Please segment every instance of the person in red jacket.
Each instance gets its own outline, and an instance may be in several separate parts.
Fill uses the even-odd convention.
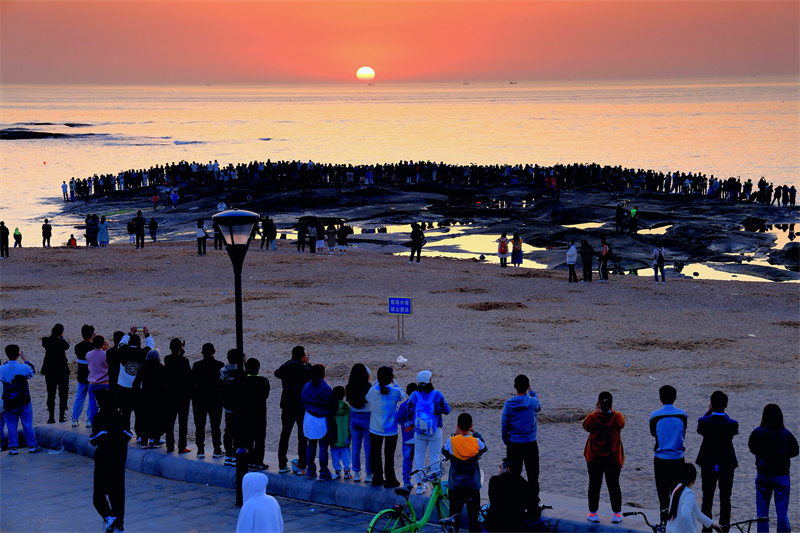
[[[599,394],[595,411],[587,416],[583,423],[583,427],[589,434],[584,451],[589,473],[589,513],[586,518],[591,522],[600,522],[597,514],[601,484],[604,476],[611,501],[612,513],[612,523],[620,523],[622,519],[621,510],[622,500],[619,482],[620,472],[624,462],[624,452],[621,440],[621,430],[625,425],[625,420],[622,414],[613,410],[613,398],[610,392],[604,391]]]

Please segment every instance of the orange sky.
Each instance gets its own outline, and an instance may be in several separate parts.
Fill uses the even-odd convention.
[[[797,76],[800,70],[800,1],[577,1],[398,1],[340,2],[175,0],[147,1],[0,1],[0,73],[3,83],[127,84],[356,82],[356,69],[367,64],[376,70],[376,81],[478,81],[701,77],[785,74]]]

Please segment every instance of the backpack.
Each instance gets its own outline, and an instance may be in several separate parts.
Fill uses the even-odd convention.
[[[660,247],[658,250],[657,264],[659,267],[663,267],[665,263],[664,257],[662,253],[662,249]]]
[[[415,407],[415,416],[414,425],[416,433],[423,436],[430,436],[435,434],[438,428],[437,418],[435,413],[434,404],[434,399],[436,395],[433,391],[429,395],[426,401],[421,394],[417,394],[418,401]]]
[[[503,241],[501,241],[499,242],[498,253],[501,254],[506,254],[507,252],[507,243]]]
[[[3,390],[2,397],[4,410],[15,412],[31,402],[30,392],[28,386],[28,381],[26,377],[22,375],[15,375],[11,382],[3,382]]]

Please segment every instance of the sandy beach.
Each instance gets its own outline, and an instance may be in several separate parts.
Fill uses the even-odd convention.
[[[506,452],[500,438],[500,412],[517,373],[527,373],[542,402],[539,431],[542,491],[584,498],[589,480],[582,452],[587,437],[578,420],[593,409],[599,391],[610,390],[628,423],[622,434],[627,459],[621,475],[623,502],[656,507],[648,415],[660,407],[657,388],[668,383],[679,389],[676,406],[687,410],[690,421],[686,439],[686,459],[694,461],[701,443],[695,420],[706,412],[711,392],[722,389],[730,398],[728,413],[740,422],[740,434],[733,440],[739,461],[733,492],[733,519],[755,517],[754,461],[746,446],[750,432],[758,425],[764,404],[774,402],[782,406],[788,429],[800,435],[800,386],[798,341],[800,290],[795,284],[669,279],[665,285],[653,283],[652,277],[614,276],[608,284],[567,284],[566,271],[504,269],[486,263],[425,258],[419,266],[378,250],[358,250],[339,256],[300,254],[284,240],[276,253],[251,248],[243,272],[245,353],[260,360],[263,374],[271,379],[267,449],[277,450],[280,384],[271,374],[298,344],[305,345],[312,362],[326,365],[330,385],[344,385],[352,364],[362,361],[374,371],[381,365],[391,365],[403,387],[422,369],[433,370],[433,382],[454,409],[444,425],[449,433],[458,412],[470,411],[489,448],[482,468],[490,476]],[[40,340],[57,321],[66,327],[65,337],[74,347],[82,324],[91,323],[104,337],[133,326],[148,326],[164,355],[173,336],[185,339],[188,359],[197,361],[202,343],[214,342],[219,360],[235,342],[232,268],[226,255],[210,246],[207,257],[197,257],[194,241],[149,244],[141,252],[124,243],[104,249],[13,248],[10,259],[0,261],[3,345],[18,343],[38,370],[44,357]],[[405,319],[405,340],[398,340],[397,319],[387,313],[388,296],[413,297],[413,315]],[[35,424],[46,422],[44,377],[38,375],[31,381]],[[800,524],[800,497],[794,490],[789,519]],[[800,480],[800,460],[793,460],[792,478]],[[73,372],[70,403],[76,390]],[[195,430],[190,420],[190,448]]]

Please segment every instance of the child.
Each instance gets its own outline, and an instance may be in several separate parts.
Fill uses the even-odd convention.
[[[350,425],[350,414],[351,408],[348,403],[344,401],[345,393],[345,388],[341,386],[337,386],[333,388],[333,397],[337,400],[338,405],[333,417],[336,428],[336,440],[331,443],[331,447],[332,465],[335,471],[334,480],[341,478],[341,470],[338,468],[340,463],[344,471],[344,479],[353,479],[350,466],[351,464],[351,453],[350,446],[351,442]]]
[[[243,421],[246,432],[246,447],[249,454],[249,471],[261,471],[269,467],[264,464],[265,444],[267,421],[267,408],[266,404],[270,391],[270,385],[267,378],[258,375],[260,364],[256,358],[249,358],[244,364],[246,375],[244,382],[244,399],[246,408],[243,413]]]
[[[445,442],[442,452],[451,462],[448,481],[449,490],[450,510],[451,514],[460,514],[463,507],[466,503],[469,523],[469,532],[480,531],[481,526],[478,522],[478,517],[480,510],[480,490],[481,486],[479,457],[488,450],[479,432],[474,431],[472,417],[467,413],[461,413],[457,420],[456,433]]]
[[[408,399],[398,407],[398,421],[400,427],[402,438],[403,472],[403,483],[405,487],[412,487],[410,475],[413,463],[415,443],[414,438],[414,414],[408,410]],[[406,393],[409,397],[418,390],[417,384],[413,382],[407,385],[406,389]]]
[[[126,430],[125,420],[113,403],[108,389],[98,389],[94,395],[100,409],[93,421],[93,433],[90,438],[90,442],[97,447],[94,456],[95,461],[93,502],[96,509],[105,522],[106,532],[123,531],[125,496],[124,476],[127,453],[127,443],[133,435]]]

